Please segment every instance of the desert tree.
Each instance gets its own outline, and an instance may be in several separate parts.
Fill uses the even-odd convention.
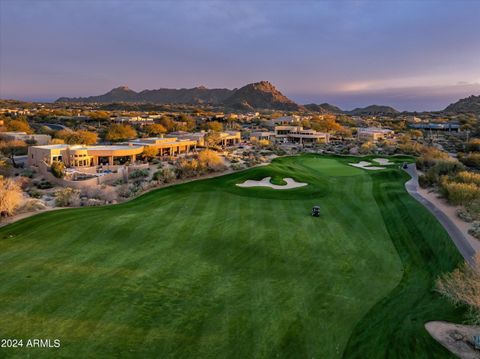
[[[3,179],[3,177],[0,181],[0,212],[3,217],[14,215],[15,211],[20,205],[22,201],[23,196],[22,191],[18,183],[14,180],[10,178]]]
[[[3,154],[9,158],[12,164],[16,169],[17,165],[15,161],[15,156],[21,155],[25,153],[27,149],[27,145],[26,142],[19,140],[10,140],[6,141],[0,141],[0,150]]]
[[[444,274],[437,280],[436,287],[437,291],[456,304],[466,305],[470,311],[472,321],[476,324],[480,324],[480,254],[477,254],[474,259],[472,264],[465,262],[461,266],[450,273]]]

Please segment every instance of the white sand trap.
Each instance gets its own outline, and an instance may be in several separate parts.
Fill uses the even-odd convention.
[[[286,185],[275,185],[270,182],[271,178],[272,177],[267,177],[259,181],[255,180],[248,180],[243,183],[239,184],[237,184],[237,186],[246,188],[251,187],[267,187],[278,190],[291,189],[301,187],[308,185],[308,183],[304,183],[298,182],[291,178],[286,178],[282,179],[286,182]]]
[[[396,163],[394,163],[389,161],[389,159],[381,158],[376,158],[372,160],[383,166],[388,165],[392,165]]]
[[[372,166],[372,162],[362,161],[358,163],[349,163],[349,165],[359,168],[360,168],[368,170],[380,170],[387,169],[384,167]]]

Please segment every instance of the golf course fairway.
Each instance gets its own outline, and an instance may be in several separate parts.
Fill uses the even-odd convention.
[[[454,269],[462,260],[447,234],[434,217],[405,191],[404,184],[410,177],[396,166],[380,171],[369,171],[347,165],[359,158],[304,155],[276,159],[271,164],[216,178],[191,182],[153,191],[124,204],[46,212],[0,228],[0,338],[61,340],[61,348],[0,348],[0,357],[37,358],[343,358],[452,358],[449,352],[432,339],[422,326],[429,320],[462,321],[465,310],[454,307],[433,290],[438,274]],[[290,178],[309,185],[295,189],[277,190],[263,187],[241,188],[235,184],[266,178]],[[311,217],[310,212],[314,205],[320,205],[321,217]],[[406,159],[393,156],[393,161],[400,163]]]

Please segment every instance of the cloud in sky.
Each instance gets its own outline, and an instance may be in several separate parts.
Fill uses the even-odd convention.
[[[344,108],[386,101],[399,108],[416,110],[438,108],[478,90],[478,86],[465,86],[480,82],[480,26],[476,17],[480,10],[480,2],[472,1],[251,1],[98,1],[0,0],[0,98],[53,99],[57,97],[99,94],[123,83],[137,90],[148,88],[205,86],[235,88],[254,81],[270,80],[294,100],[320,103],[331,99]]]

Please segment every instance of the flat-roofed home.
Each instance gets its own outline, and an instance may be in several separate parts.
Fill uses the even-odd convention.
[[[227,146],[232,146],[240,143],[241,141],[241,133],[238,131],[228,131],[224,132],[220,132],[220,141],[219,145],[226,147]]]
[[[318,132],[312,129],[302,129],[301,127],[295,131],[290,132],[289,136],[289,140],[294,143],[306,144],[323,143],[328,143],[330,139],[330,135],[328,133],[324,133]]]
[[[51,142],[51,137],[50,135],[40,134],[28,134],[25,132],[4,132],[0,133],[0,138],[1,138],[8,141],[9,140],[19,140],[24,141],[28,143],[34,143],[37,145],[46,145]]]
[[[275,126],[274,130],[275,138],[277,139],[284,140],[284,142],[288,142],[288,140],[290,133],[299,131],[303,129],[303,127],[299,126]]]
[[[330,137],[328,133],[317,132],[317,131],[310,129],[305,129],[301,126],[275,126],[275,138],[283,142],[288,142],[304,144],[325,143],[329,143]]]
[[[120,165],[129,162],[135,162],[136,156],[142,153],[144,148],[143,146],[118,145],[98,145],[94,146],[78,145],[56,144],[57,145],[35,146],[28,147],[28,155],[27,164],[30,166],[38,166],[43,162],[50,165],[55,161],[61,161],[68,167],[89,167],[101,165]]]
[[[174,155],[182,153],[187,153],[196,149],[197,143],[195,140],[189,139],[179,139],[176,137],[153,137],[151,138],[143,138],[132,140],[127,142],[128,145],[133,146],[153,147],[158,149],[160,156],[169,155]]]
[[[154,122],[154,118],[149,116],[141,116],[127,117],[123,116],[125,117],[115,117],[113,118],[114,122],[119,123],[125,123],[142,125],[153,124]]]
[[[383,140],[388,138],[392,138],[394,134],[393,130],[374,127],[368,127],[366,128],[358,128],[357,131],[357,135],[359,140],[363,140],[374,141]]]
[[[205,144],[205,137],[207,133],[202,131],[203,132],[197,132],[193,133],[184,131],[177,131],[169,133],[164,137],[168,138],[176,138],[182,140],[192,140],[197,142],[197,146],[202,146],[202,148]]]
[[[255,132],[252,132],[250,135],[250,140],[254,140],[252,139],[259,140],[266,140],[270,141],[275,138],[275,132],[267,131],[259,131]]]

